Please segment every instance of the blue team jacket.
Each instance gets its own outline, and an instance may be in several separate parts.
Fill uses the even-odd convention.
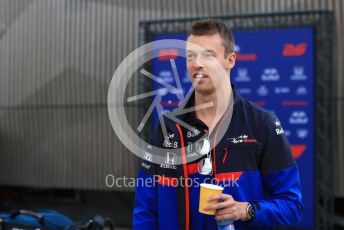
[[[136,183],[135,202],[133,217],[133,229],[139,230],[144,229],[161,229],[165,230],[188,229],[202,230],[217,229],[216,221],[213,216],[205,215],[198,212],[199,192],[199,187],[195,181],[201,182],[215,182],[224,187],[224,193],[232,195],[236,201],[248,201],[254,204],[256,211],[256,217],[249,222],[239,221],[234,222],[235,230],[246,229],[267,229],[280,226],[289,226],[297,222],[301,219],[303,209],[298,170],[297,166],[292,156],[289,144],[278,119],[271,113],[241,97],[233,88],[234,104],[230,124],[223,137],[212,150],[213,167],[214,173],[210,176],[199,175],[198,166],[199,157],[195,156],[192,146],[206,129],[202,130],[200,135],[196,135],[170,119],[165,119],[168,133],[171,138],[167,144],[160,131],[155,137],[157,145],[166,148],[181,148],[180,153],[185,162],[181,165],[162,164],[155,164],[147,160],[142,161],[137,180],[152,180],[153,184]],[[194,113],[180,115],[179,118],[194,127],[201,129],[205,125],[196,118]],[[193,97],[186,102],[186,107],[193,105]],[[195,161],[190,160],[186,161],[190,157],[197,157]],[[217,130],[212,139],[216,140]],[[227,112],[223,120],[227,119]],[[222,127],[220,121],[218,127]]]

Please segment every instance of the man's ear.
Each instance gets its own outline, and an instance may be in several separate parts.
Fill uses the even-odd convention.
[[[236,58],[236,54],[233,52],[229,54],[228,55],[226,59],[227,61],[227,69],[231,69],[235,66]]]

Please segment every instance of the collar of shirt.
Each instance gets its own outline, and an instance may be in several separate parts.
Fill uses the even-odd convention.
[[[192,126],[204,133],[208,132],[209,129],[207,125],[201,120],[197,118],[195,111],[191,111],[180,116],[180,119],[184,121],[191,126]],[[239,100],[240,96],[236,91],[234,86],[232,83],[231,87],[232,86],[233,97],[231,101],[232,101],[228,107],[224,115],[225,116],[230,113],[229,109],[230,110],[234,111],[234,107],[235,103]],[[194,107],[195,105],[195,92],[193,91],[191,95],[185,103],[183,107],[184,109]],[[233,104],[233,106],[230,105]]]

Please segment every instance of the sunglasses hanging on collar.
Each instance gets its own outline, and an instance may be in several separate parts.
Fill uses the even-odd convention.
[[[198,172],[203,175],[211,175],[213,170],[212,169],[212,164],[210,148],[210,142],[208,138],[204,138],[199,140],[196,142],[196,151],[203,156],[206,155],[206,158],[204,158],[198,162]]]

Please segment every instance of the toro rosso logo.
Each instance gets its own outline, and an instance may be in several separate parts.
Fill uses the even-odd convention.
[[[243,134],[239,136],[234,138],[229,138],[230,142],[235,144],[244,143],[256,143],[257,141],[257,140],[253,138],[249,138],[248,135]]]

